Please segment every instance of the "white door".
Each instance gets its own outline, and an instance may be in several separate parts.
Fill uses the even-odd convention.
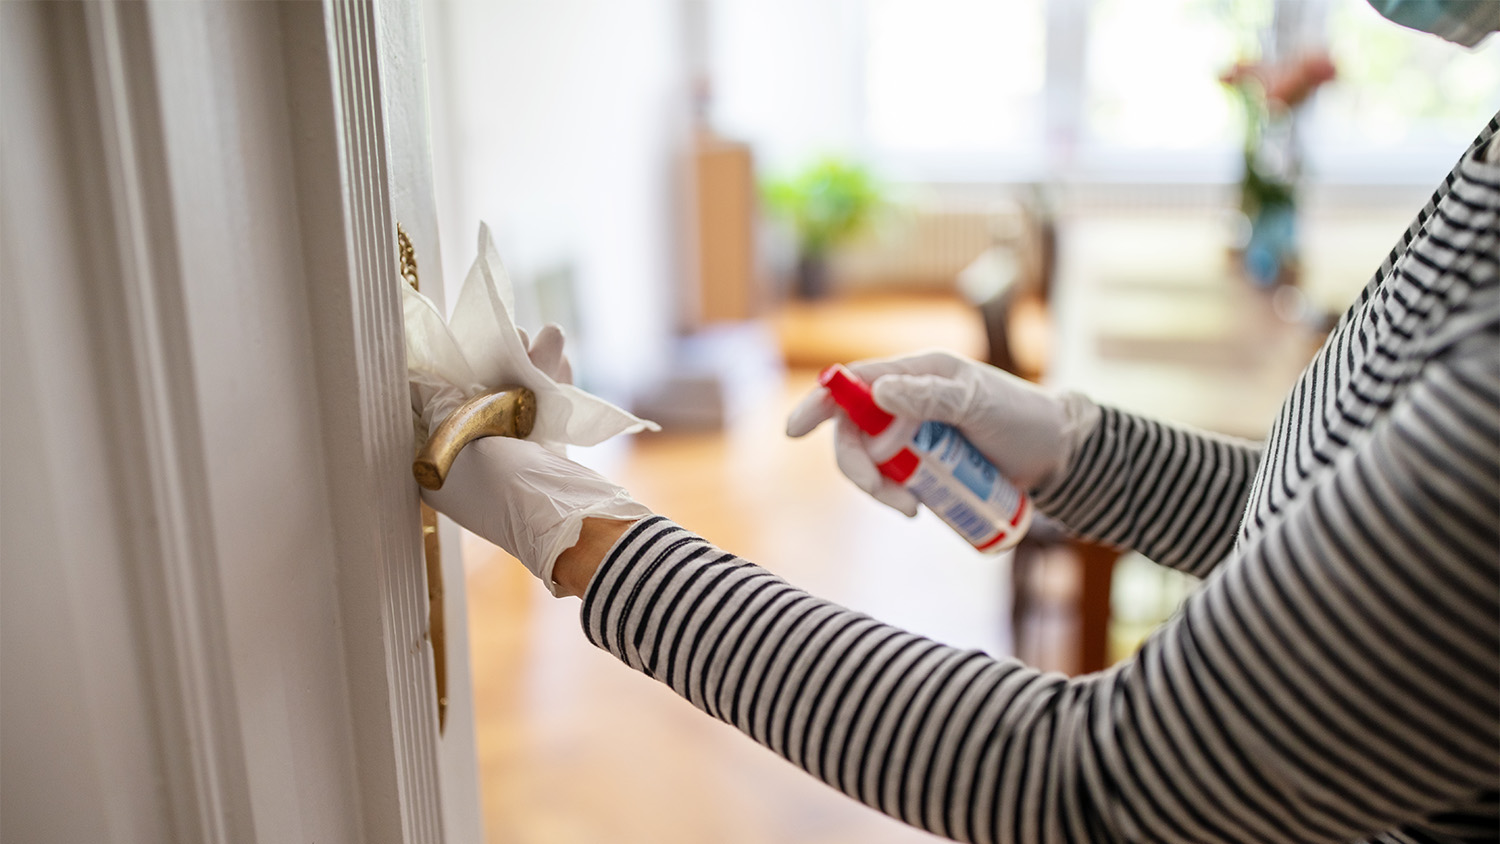
[[[445,564],[447,727],[441,732],[417,499],[409,471],[412,445],[398,303],[397,224],[411,237],[425,293],[441,298],[418,14],[410,5],[382,0],[330,0],[320,3],[0,3],[0,163],[0,772],[0,841],[430,842],[480,838],[461,566],[452,536]]]

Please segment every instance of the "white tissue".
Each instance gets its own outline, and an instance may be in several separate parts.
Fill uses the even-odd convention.
[[[502,265],[487,226],[481,222],[478,238],[478,253],[459,294],[451,321],[445,321],[436,305],[411,287],[402,283],[408,372],[418,443],[466,399],[501,386],[523,385],[536,393],[537,419],[529,439],[548,446],[568,445],[591,446],[618,434],[661,429],[655,423],[642,419],[572,385],[558,382],[530,361],[524,340],[513,319],[514,297],[510,278]]]

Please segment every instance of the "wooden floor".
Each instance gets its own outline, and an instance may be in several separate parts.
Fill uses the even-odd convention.
[[[579,629],[577,600],[553,600],[520,566],[480,540],[470,540],[468,589],[485,823],[490,842],[571,844],[683,842],[877,844],[934,840],[841,795],[586,643]],[[1003,654],[1008,647],[1005,558],[980,557],[929,515],[911,521],[871,500],[837,473],[827,430],[800,441],[782,435],[786,409],[813,384],[815,369],[796,369],[777,379],[721,434],[638,437],[626,448],[576,454],[632,490],[640,500],[708,538],[818,594],[943,641]],[[906,328],[899,340],[904,346],[952,344],[966,351],[979,335],[969,310],[954,302],[918,303],[930,336]]]

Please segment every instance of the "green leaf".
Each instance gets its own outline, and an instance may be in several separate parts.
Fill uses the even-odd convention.
[[[789,220],[797,234],[800,252],[806,256],[821,256],[865,230],[883,205],[881,191],[868,171],[859,165],[831,157],[821,159],[790,177],[768,181],[762,189],[768,210],[774,215]]]

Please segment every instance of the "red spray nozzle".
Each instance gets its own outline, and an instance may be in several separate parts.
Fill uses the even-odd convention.
[[[835,364],[825,369],[819,376],[819,383],[828,389],[833,399],[862,431],[871,436],[878,435],[888,427],[894,418],[875,403],[870,387],[841,364]]]

